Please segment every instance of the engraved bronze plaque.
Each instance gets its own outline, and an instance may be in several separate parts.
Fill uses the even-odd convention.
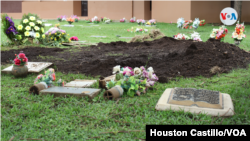
[[[22,0],[0,0],[0,13],[22,13]]]
[[[208,108],[223,109],[223,95],[218,91],[214,91],[202,89],[186,88],[176,88],[172,90],[169,98],[167,103],[172,104],[187,106],[195,106],[199,107]]]

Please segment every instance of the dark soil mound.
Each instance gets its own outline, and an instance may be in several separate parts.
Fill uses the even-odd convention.
[[[188,40],[179,41],[168,37],[163,38],[152,41],[130,43],[122,42],[100,43],[96,46],[78,48],[74,53],[69,49],[49,48],[31,47],[22,49],[29,59],[29,61],[35,62],[39,61],[40,62],[44,61],[53,62],[58,69],[57,71],[65,72],[80,73],[95,76],[99,75],[103,76],[107,76],[111,75],[113,67],[117,65],[136,67],[145,66],[148,61],[147,67],[152,66],[154,69],[156,74],[159,78],[159,82],[166,82],[171,78],[178,76],[190,77],[201,76],[210,77],[216,73],[211,73],[211,69],[216,66],[220,68],[219,70],[221,73],[225,73],[235,68],[246,68],[250,62],[250,54],[232,44],[224,43],[214,40],[209,40],[206,42],[195,42]],[[14,54],[18,54],[20,50],[1,51],[1,64],[8,63],[9,59],[14,59]],[[37,56],[55,56],[52,58],[42,58]]]

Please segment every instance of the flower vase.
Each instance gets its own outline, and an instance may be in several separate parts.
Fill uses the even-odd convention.
[[[33,43],[33,38],[28,38],[28,40],[32,45]]]
[[[29,92],[29,93],[33,93],[34,94],[39,95],[40,91],[44,89],[47,89],[48,87],[46,83],[45,82],[41,82],[39,83],[34,85],[30,87]]]
[[[239,45],[241,41],[242,40],[235,40],[235,45]]]
[[[104,95],[103,95],[105,99],[112,100],[114,100],[122,96],[124,91],[122,87],[117,85],[117,86],[114,87],[104,92]]]
[[[12,74],[16,77],[26,77],[28,73],[28,67],[26,65],[20,66],[22,65],[17,66],[19,65],[13,65],[12,72]]]

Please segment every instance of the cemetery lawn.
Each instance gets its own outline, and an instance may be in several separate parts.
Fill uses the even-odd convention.
[[[230,125],[234,124],[241,125],[250,125],[250,113],[249,109],[250,105],[250,66],[245,69],[234,69],[228,73],[218,74],[210,78],[206,78],[201,76],[197,77],[189,78],[178,77],[167,83],[155,83],[155,90],[150,90],[144,95],[133,97],[124,96],[116,101],[107,101],[103,99],[104,90],[96,97],[91,101],[87,98],[78,98],[74,97],[64,98],[54,98],[50,95],[43,96],[33,95],[28,93],[29,87],[33,85],[35,79],[38,74],[30,74],[25,78],[16,78],[9,74],[1,74],[1,140],[8,140],[14,137],[14,140],[40,139],[49,141],[52,140],[105,140],[141,140],[146,138],[145,128],[150,124],[167,125]],[[233,101],[235,115],[231,117],[215,117],[202,114],[196,114],[172,111],[156,111],[155,106],[165,89],[175,87],[190,88],[214,90],[230,94]],[[79,30],[75,27],[62,27],[67,22],[61,22],[61,28],[65,30],[72,36],[78,36],[79,40],[84,40],[90,43],[121,41],[129,41],[129,39],[120,39],[115,35],[120,35],[123,37],[132,37],[136,34],[125,31],[137,24],[126,23],[96,24],[100,26],[90,27],[91,28],[78,26],[83,30]],[[186,29],[178,29],[175,24],[157,23],[160,30],[167,36],[172,36],[178,33],[188,34],[194,30]],[[56,71],[56,79],[61,78],[68,82],[78,79],[94,79],[98,81],[99,77],[86,76],[82,74],[68,74]],[[203,27],[199,27],[197,32],[199,32],[203,41],[207,40],[212,29],[219,27],[208,24]],[[249,32],[246,33],[247,38],[238,46],[249,52],[250,48]],[[0,51],[25,47],[14,47],[4,46],[7,44],[5,35],[1,33],[1,41],[3,45]],[[229,26],[229,34],[225,38],[225,42],[231,43],[235,42],[230,38],[235,26]],[[77,23],[73,25],[90,25],[81,21]],[[101,36],[108,36],[105,38],[93,38],[92,35]],[[1,65],[1,70],[9,66],[11,64]],[[250,30],[249,25],[246,25],[246,32]],[[55,21],[47,21],[54,24],[59,23]],[[98,89],[98,82],[93,87]],[[15,25],[20,21],[15,20]]]

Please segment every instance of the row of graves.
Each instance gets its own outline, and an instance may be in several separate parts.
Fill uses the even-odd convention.
[[[77,79],[67,83],[61,79],[57,80],[55,70],[52,68],[48,68],[54,63],[50,62],[28,62],[28,57],[22,52],[15,55],[14,64],[2,70],[2,73],[10,73],[16,77],[26,77],[28,73],[38,73],[39,74],[35,79],[34,77],[34,85],[30,86],[28,92],[37,95],[54,95],[54,97],[66,97],[71,95],[79,97],[88,97],[92,99],[98,95],[100,95],[101,90],[104,89],[103,97],[108,100],[115,100],[122,97],[131,96],[129,97],[138,96],[146,93],[150,89],[154,89],[154,84],[158,82],[158,78],[152,67],[138,66],[134,68],[118,65],[113,67],[113,72],[110,72],[110,76],[100,78],[99,80],[85,80]],[[155,109],[160,111],[171,110],[184,110],[185,112],[200,113],[204,113],[215,116],[230,116],[234,115],[234,107],[230,95],[222,92],[201,89],[187,88],[167,88],[163,93],[156,104]],[[44,30],[45,25],[42,22],[37,15],[28,14],[23,16],[20,24],[15,28],[13,20],[6,15],[2,18],[7,37],[16,44],[22,44],[28,41],[32,36],[46,45],[50,45],[59,46],[63,40],[63,42],[69,42],[72,40],[78,40],[77,37],[68,38],[66,32],[57,27],[51,28],[46,32]],[[198,42],[201,41],[199,34],[194,32],[191,38],[196,38]],[[180,39],[186,38],[186,35],[178,34],[173,38]],[[178,26],[180,27],[184,24],[183,19],[179,19]],[[99,88],[89,88],[96,83],[99,83]],[[198,19],[194,22],[196,27],[200,23]],[[216,36],[218,29],[210,35]],[[39,73],[44,70],[46,70],[43,75]],[[138,22],[144,23],[144,20],[138,20]],[[221,31],[228,31],[221,28]],[[155,21],[151,22],[155,24]]]

